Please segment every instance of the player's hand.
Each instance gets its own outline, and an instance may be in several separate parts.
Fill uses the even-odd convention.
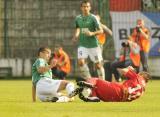
[[[131,66],[129,66],[126,68],[133,70],[135,69]]]
[[[128,66],[127,68],[135,72],[136,72],[136,69],[131,66]]]
[[[56,66],[58,62],[58,60],[56,59],[52,59],[50,63],[50,64],[52,68]]]
[[[62,65],[59,63],[58,62],[57,67],[61,67]]]
[[[78,40],[76,38],[72,38],[72,42],[76,42]]]
[[[77,43],[78,39],[76,38],[72,38],[72,43],[75,45]]]
[[[89,36],[93,36],[94,34],[94,32],[87,31],[86,30],[85,35]]]
[[[74,36],[72,39],[72,42],[77,42],[78,41],[78,37]]]

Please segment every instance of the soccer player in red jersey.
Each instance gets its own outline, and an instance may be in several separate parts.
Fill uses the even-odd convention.
[[[88,97],[84,96],[83,91],[80,93],[79,94],[80,99],[87,101],[96,102],[101,100],[107,102],[123,102],[130,101],[134,100],[138,98],[144,93],[146,84],[150,78],[150,74],[147,72],[140,72],[137,74],[132,67],[129,66],[128,68],[120,69],[118,69],[119,73],[128,79],[122,83],[112,82],[105,81],[98,78],[90,78],[86,80],[88,81],[80,81],[76,84],[85,89],[87,87],[91,89],[91,92],[89,96]]]

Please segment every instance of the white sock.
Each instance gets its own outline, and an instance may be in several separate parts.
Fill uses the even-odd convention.
[[[73,83],[69,82],[66,87],[66,90],[68,95],[72,93],[74,91],[75,87]]]
[[[59,99],[55,102],[69,102],[70,100],[71,99],[66,96],[61,96],[57,98]]]
[[[81,75],[87,78],[90,78],[91,77],[89,69],[87,65],[88,64],[84,64],[84,65],[79,67]]]
[[[101,69],[97,69],[98,77],[104,80],[105,80],[105,72],[103,67],[99,68]]]

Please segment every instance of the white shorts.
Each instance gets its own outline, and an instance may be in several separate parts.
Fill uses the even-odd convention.
[[[59,87],[62,80],[54,80],[50,78],[44,78],[40,79],[37,83],[36,87],[36,91],[37,97],[42,101],[46,101],[44,102],[49,101],[54,97],[58,97],[59,96],[57,91]]]
[[[92,60],[91,61],[95,63],[100,62],[103,60],[102,56],[102,52],[100,47],[98,46],[99,47],[91,48],[79,47],[78,50],[78,59],[87,59],[88,57]]]

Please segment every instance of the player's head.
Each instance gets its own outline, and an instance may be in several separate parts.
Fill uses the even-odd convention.
[[[91,2],[90,4],[89,0],[83,0],[81,3],[81,8],[83,15],[88,15],[90,13],[91,7]]]
[[[54,64],[56,59],[54,59],[55,55],[54,53],[51,53],[51,56],[49,60],[49,64],[52,64],[54,61]]]
[[[54,53],[59,55],[60,54],[60,50],[62,50],[62,49],[61,45],[57,45],[59,44],[55,45]]]
[[[48,61],[50,59],[51,55],[51,49],[47,47],[40,47],[38,51],[38,55],[39,57],[44,59]]]
[[[142,71],[138,73],[138,74],[144,78],[146,82],[147,83],[150,78],[151,80],[151,76],[148,72]]]
[[[137,26],[142,27],[144,27],[144,20],[142,19],[138,19],[137,22]]]

